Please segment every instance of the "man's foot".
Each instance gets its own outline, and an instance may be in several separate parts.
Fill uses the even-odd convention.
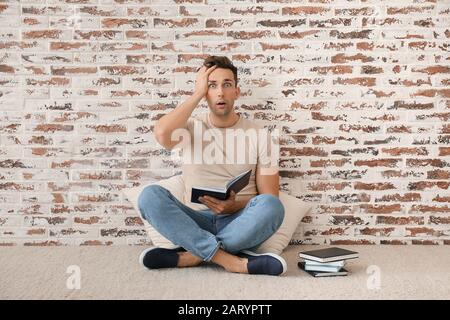
[[[180,267],[187,267],[199,265],[202,261],[202,259],[195,256],[189,252],[187,252],[182,248],[171,249],[159,248],[155,247],[146,249],[140,254],[139,260],[141,264],[145,267],[149,269],[171,268]]]
[[[179,252],[179,258],[177,266],[180,267],[193,267],[198,265],[202,263],[203,261],[202,259],[195,255],[190,252],[186,251],[187,252]]]
[[[247,265],[248,273],[250,274],[271,275],[278,276],[284,274],[287,270],[287,265],[285,260],[280,256],[272,253],[258,254],[247,250],[243,250],[239,255],[248,259]]]
[[[177,267],[177,265],[179,258],[178,252],[181,248],[173,249],[169,249],[154,247],[146,249],[140,254],[139,259],[140,263],[145,267],[149,269],[171,268]]]

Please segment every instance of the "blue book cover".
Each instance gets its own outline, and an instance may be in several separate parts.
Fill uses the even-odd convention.
[[[337,272],[319,271],[305,270],[305,263],[303,262],[298,262],[298,267],[303,270],[309,274],[314,277],[327,277],[342,276],[346,276],[348,275],[348,271],[344,268],[342,268],[338,271]]]

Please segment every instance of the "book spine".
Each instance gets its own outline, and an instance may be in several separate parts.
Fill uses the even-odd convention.
[[[320,262],[325,262],[320,259],[312,256],[311,256],[300,254],[299,257],[304,259],[307,260],[315,261]]]
[[[331,272],[337,272],[341,270],[341,267],[329,267],[311,266],[307,266],[306,264],[305,269],[305,270],[310,271],[314,271]]]
[[[332,267],[342,267],[345,265],[345,261],[323,262],[325,263],[315,261],[307,260],[305,260],[305,264],[311,266],[315,266]]]

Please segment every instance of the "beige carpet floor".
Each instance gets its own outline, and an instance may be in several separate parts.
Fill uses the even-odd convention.
[[[207,265],[191,268],[150,271],[145,269],[138,264],[137,259],[142,247],[112,247],[8,247],[0,248],[0,299],[245,299],[386,299],[450,299],[450,246],[340,246],[360,252],[360,258],[350,261],[347,266],[351,273],[346,277],[314,278],[297,267],[297,255],[299,251],[320,248],[316,246],[289,246],[283,254],[288,263],[289,272],[281,277],[243,275],[227,273],[221,268],[214,265]],[[80,266],[80,289],[68,289],[66,281],[75,274],[67,272],[70,265]],[[372,270],[379,270],[380,278],[378,290],[376,281]]]

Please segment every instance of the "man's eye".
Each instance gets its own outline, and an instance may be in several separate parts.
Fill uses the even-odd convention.
[[[212,87],[216,85],[213,84],[211,84],[207,87]]]
[[[230,83],[226,83],[225,85],[226,87],[230,87],[232,85]]]

